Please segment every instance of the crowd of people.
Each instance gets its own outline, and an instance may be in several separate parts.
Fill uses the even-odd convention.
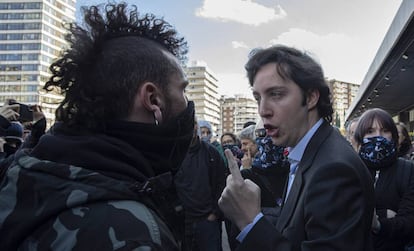
[[[333,111],[330,92],[320,65],[308,54],[291,47],[278,45],[252,51],[245,66],[249,82],[258,105],[259,120],[248,122],[240,132],[217,135],[208,121],[196,119],[194,103],[184,95],[188,83],[182,67],[188,49],[187,42],[168,22],[151,14],[139,12],[136,6],[110,3],[104,6],[83,7],[83,24],[69,24],[67,38],[70,46],[50,67],[52,75],[45,85],[45,91],[60,91],[64,98],[56,111],[56,123],[46,130],[46,120],[39,106],[29,107],[33,114],[29,122],[22,119],[23,104],[8,100],[0,109],[0,250],[144,250],[223,251],[222,236],[226,233],[231,250],[332,250],[405,251],[414,249],[414,167],[411,138],[405,125],[394,121],[390,114],[381,108],[370,109],[348,123],[346,137],[331,125]]]

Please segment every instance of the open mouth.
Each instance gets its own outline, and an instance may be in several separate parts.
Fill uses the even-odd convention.
[[[266,132],[267,136],[274,137],[278,137],[279,133],[279,129],[276,127],[274,127],[270,125],[266,124],[267,125],[264,125],[265,130],[266,128]]]

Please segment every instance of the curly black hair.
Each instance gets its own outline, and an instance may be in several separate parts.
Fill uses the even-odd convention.
[[[333,105],[332,107],[331,93],[328,85],[325,80],[322,68],[311,56],[306,53],[293,48],[282,45],[275,45],[266,49],[257,48],[251,51],[249,59],[245,66],[250,85],[253,86],[255,76],[260,69],[265,65],[269,63],[277,63],[277,73],[284,79],[289,79],[296,83],[301,88],[304,97],[303,102],[304,106],[306,103],[306,95],[308,91],[315,90],[319,91],[320,95],[317,107],[319,115],[327,121],[332,123]]]
[[[71,23],[66,26],[69,32],[65,37],[70,47],[64,51],[62,56],[50,66],[52,75],[43,88],[47,91],[57,91],[65,97],[56,110],[56,120],[64,122],[68,126],[80,127],[90,129],[101,129],[105,120],[122,119],[128,115],[133,104],[133,100],[140,85],[147,81],[157,84],[161,89],[166,90],[170,76],[178,71],[178,64],[167,57],[165,52],[169,52],[184,64],[188,50],[187,43],[168,22],[151,14],[140,14],[134,4],[129,10],[126,3],[119,3],[86,7],[82,7],[85,27],[75,23]]]

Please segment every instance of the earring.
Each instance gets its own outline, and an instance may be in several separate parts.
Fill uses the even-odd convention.
[[[159,124],[158,120],[156,119],[155,112],[154,112],[153,116],[154,114],[155,125],[158,126]]]

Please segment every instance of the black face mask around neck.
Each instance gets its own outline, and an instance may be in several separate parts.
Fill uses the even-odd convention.
[[[129,144],[141,153],[145,159],[147,159],[153,170],[155,176],[170,171],[175,174],[186,155],[193,136],[194,124],[194,104],[191,100],[184,111],[174,118],[158,125],[124,121],[112,121],[107,124],[106,130],[106,134],[119,138]]]

